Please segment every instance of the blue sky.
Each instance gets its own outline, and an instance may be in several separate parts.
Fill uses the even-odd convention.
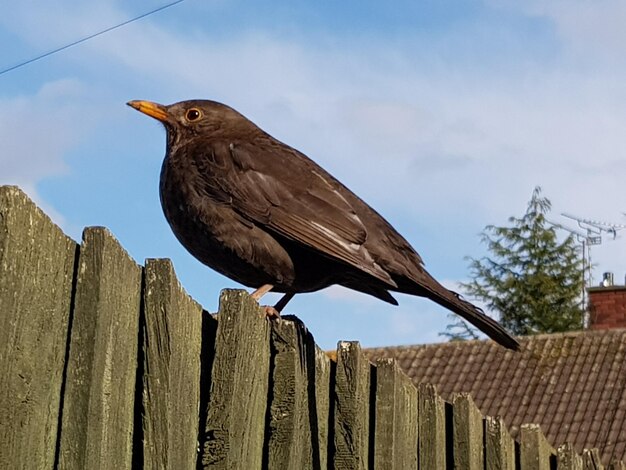
[[[157,188],[166,135],[158,123],[125,106],[126,100],[145,99],[166,103],[195,98],[213,99],[233,106],[277,138],[307,153],[378,210],[409,240],[425,260],[427,269],[450,288],[468,277],[466,256],[479,257],[485,253],[478,235],[486,224],[504,225],[509,216],[522,214],[535,184],[553,201],[553,219],[567,223],[558,213],[568,212],[589,218],[625,223],[626,139],[626,4],[620,1],[543,1],[303,2],[246,2],[188,0],[174,7],[0,77],[0,184],[19,184],[77,241],[85,225],[107,225],[138,263],[149,257],[170,257],[185,288],[210,311],[216,310],[219,289],[238,286],[195,261],[174,239],[160,210]],[[322,346],[331,349],[339,339],[357,339],[367,346],[436,342],[448,322],[446,311],[430,302],[401,295],[399,308],[336,287],[294,298],[287,311],[301,316]],[[67,1],[52,2],[23,1],[2,9],[0,20],[0,70],[126,20],[167,2]],[[592,252],[596,284],[603,271],[613,271],[620,284],[626,271],[626,243],[606,237]]]

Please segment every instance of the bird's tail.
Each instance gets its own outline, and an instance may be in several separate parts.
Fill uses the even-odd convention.
[[[424,272],[424,274],[429,280],[420,279],[419,285],[411,283],[411,286],[400,286],[400,291],[429,298],[435,302],[457,314],[480,330],[493,340],[506,348],[518,351],[520,346],[517,340],[510,335],[497,321],[487,315],[479,308],[461,298],[459,294],[445,288],[434,279]]]

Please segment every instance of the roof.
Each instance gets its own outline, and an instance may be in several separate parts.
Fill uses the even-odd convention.
[[[461,341],[438,344],[365,349],[365,353],[373,360],[382,357],[395,358],[414,383],[426,382],[434,384],[445,399],[450,401],[454,392],[468,392],[484,415],[502,416],[514,437],[523,423],[537,423],[553,447],[570,441],[579,453],[585,448],[598,448],[605,464],[612,459],[626,459],[626,329],[614,329],[539,335],[519,338],[521,345],[520,352],[509,351],[490,341]]]

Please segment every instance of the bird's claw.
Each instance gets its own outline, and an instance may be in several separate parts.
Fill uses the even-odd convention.
[[[278,310],[271,306],[263,306],[264,311],[267,318],[271,320],[278,320],[281,318],[280,314]]]

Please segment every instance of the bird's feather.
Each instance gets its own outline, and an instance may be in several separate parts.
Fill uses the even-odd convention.
[[[223,161],[231,157],[233,165],[217,177],[214,172],[203,173],[212,176],[206,181],[208,191],[217,191],[221,200],[227,201],[238,213],[254,222],[287,238],[365,272],[392,288],[397,286],[394,280],[382,267],[378,265],[364,246],[367,236],[366,228],[349,203],[333,186],[324,173],[313,167],[303,166],[300,159],[302,155],[295,151],[277,153],[263,147],[262,138],[253,145],[222,142],[204,150],[203,155],[211,155],[213,160]]]

